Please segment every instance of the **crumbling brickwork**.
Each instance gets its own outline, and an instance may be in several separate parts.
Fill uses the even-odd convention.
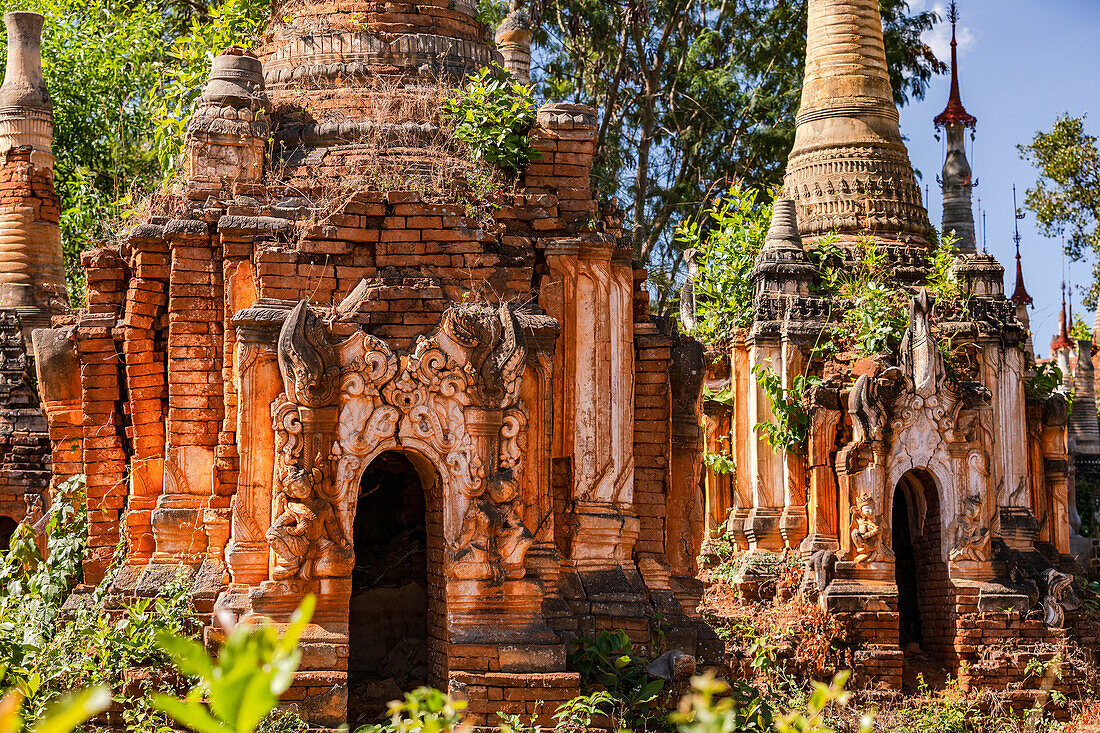
[[[644,650],[658,616],[680,649],[719,662],[720,643],[694,616],[700,593],[690,538],[670,553],[669,533],[684,531],[667,520],[702,517],[698,478],[697,354],[679,355],[684,344],[649,316],[645,272],[635,265],[615,207],[598,204],[590,182],[597,134],[593,109],[556,103],[540,107],[528,141],[542,156],[513,178],[493,172],[488,192],[470,187],[487,169],[445,139],[438,107],[461,75],[493,60],[471,2],[372,3],[350,31],[337,24],[318,37],[283,19],[341,18],[342,9],[308,2],[281,10],[258,56],[233,48],[216,59],[187,140],[188,173],[181,187],[156,195],[148,217],[115,244],[84,255],[90,301],[70,329],[51,330],[50,360],[69,358],[80,364],[76,403],[83,412],[83,432],[74,446],[72,396],[45,389],[55,448],[72,452],[64,470],[89,473],[90,542],[86,579],[97,581],[123,526],[127,529],[126,565],[112,588],[120,598],[147,594],[184,565],[199,609],[285,621],[308,592],[319,597],[291,700],[316,725],[344,723],[350,685],[357,705],[394,682],[386,671],[348,662],[375,617],[390,635],[402,622],[389,616],[398,607],[427,622],[376,654],[404,654],[410,675],[426,653],[426,681],[469,699],[474,720],[492,724],[495,711],[534,713],[536,699],[552,705],[578,694],[579,676],[566,670],[566,645],[579,635],[623,628]],[[425,499],[401,517],[402,536],[375,538],[372,553],[414,543],[390,559],[401,569],[364,579],[366,540],[357,540],[384,454],[410,462]],[[402,564],[423,556],[427,572]]]

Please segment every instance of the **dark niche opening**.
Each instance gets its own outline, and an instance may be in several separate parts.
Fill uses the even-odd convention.
[[[892,527],[893,549],[895,556],[895,572],[898,591],[899,627],[899,638],[901,649],[916,652],[914,646],[919,647],[922,641],[921,619],[917,575],[917,566],[910,521],[911,510],[904,492],[900,483],[894,494]]]
[[[10,517],[6,516],[0,516],[0,553],[7,553],[10,548],[10,541],[18,525],[16,521]]]
[[[941,689],[946,683],[948,675],[947,667],[953,653],[954,625],[954,596],[951,589],[942,544],[941,516],[938,487],[931,474],[923,470],[914,470],[905,475],[895,489],[892,518],[892,531],[899,613],[899,643],[904,654],[903,671],[903,686],[916,691],[921,677],[932,689]]]
[[[402,693],[428,682],[428,597],[425,492],[418,473],[409,459],[400,453],[388,452],[375,459],[362,476],[354,524],[355,567],[353,573],[349,620],[349,689],[348,720],[350,727],[383,719],[389,701],[402,698]]]

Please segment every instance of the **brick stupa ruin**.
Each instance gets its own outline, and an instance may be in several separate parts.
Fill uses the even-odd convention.
[[[400,691],[427,682],[468,700],[471,722],[493,724],[497,711],[525,713],[579,694],[579,675],[566,670],[566,644],[576,636],[620,628],[645,649],[656,617],[677,649],[719,663],[722,645],[695,615],[701,592],[694,562],[701,533],[699,400],[703,373],[701,348],[662,334],[649,314],[649,296],[615,212],[599,208],[589,179],[597,133],[594,110],[569,103],[540,107],[529,139],[542,156],[490,207],[479,207],[472,186],[484,166],[454,153],[440,128],[440,103],[463,76],[498,60],[470,0],[421,0],[395,3],[306,1],[277,5],[263,45],[255,54],[235,48],[216,58],[186,138],[186,174],[179,188],[157,193],[147,218],[114,245],[83,253],[89,304],[68,325],[41,332],[40,366],[54,444],[79,456],[58,472],[87,474],[90,550],[84,581],[97,584],[124,529],[127,554],[110,592],[120,598],[153,594],[183,569],[199,610],[285,622],[308,593],[319,598],[296,681],[287,697],[313,725],[332,726],[379,715]],[[524,19],[513,16],[501,37],[509,65],[524,73]]]
[[[43,18],[36,13],[16,12],[4,14],[8,45],[4,81],[0,88],[0,547],[5,549],[18,522],[33,524],[44,517],[51,477],[51,444],[36,388],[31,336],[33,329],[50,325],[52,316],[68,310],[59,221],[60,208],[54,185],[52,141],[53,137],[53,103],[43,80],[40,42]]]
[[[1045,645],[1076,639],[1095,643],[1095,633],[1075,615],[1070,538],[1066,400],[1058,393],[1037,400],[1025,390],[1027,331],[1017,318],[1017,305],[1004,297],[1003,268],[993,257],[975,251],[962,132],[970,122],[954,84],[946,124],[951,142],[945,177],[946,221],[964,237],[964,251],[954,268],[963,296],[937,303],[925,286],[932,269],[931,229],[901,135],[887,71],[878,0],[810,0],[806,78],[784,193],[753,273],[753,323],[736,334],[726,373],[711,369],[711,389],[732,391],[732,408],[707,403],[707,444],[732,446],[735,475],[706,475],[709,536],[724,535],[743,553],[737,580],[747,595],[776,584],[758,575],[777,565],[767,559],[798,552],[807,564],[801,593],[848,622],[860,644],[855,660],[857,680],[899,688],[916,664],[940,668],[958,678],[964,689],[986,686],[1001,689],[1017,704],[1029,704],[1041,694],[1023,664]],[[820,297],[817,269],[807,253],[829,234],[841,251],[839,267],[853,270],[870,242],[884,258],[890,279],[910,295],[908,327],[898,350],[861,359],[829,356],[818,351],[849,306],[840,298]],[[775,420],[770,402],[753,369],[771,365],[787,389],[802,375],[821,379],[807,389],[808,443],[806,454],[778,452],[754,425]],[[970,345],[966,363],[947,364],[938,343],[943,338]],[[997,644],[1008,651],[991,657],[987,652]]]

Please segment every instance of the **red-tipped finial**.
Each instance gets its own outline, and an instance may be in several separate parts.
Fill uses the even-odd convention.
[[[1064,349],[1072,349],[1074,345],[1069,336],[1067,317],[1066,294],[1066,284],[1063,280],[1062,287],[1062,305],[1059,318],[1059,333],[1053,340],[1051,346],[1052,352]]]
[[[1015,290],[1010,300],[1014,305],[1021,306],[1019,305],[1029,306],[1033,304],[1033,300],[1027,291],[1025,286],[1022,265],[1022,261],[1019,244],[1017,241],[1016,250],[1016,281]]]
[[[958,76],[957,45],[956,31],[958,18],[957,4],[953,1],[949,9],[949,18],[952,24],[951,57],[951,66],[952,80],[949,101],[943,113],[935,118],[934,122],[937,127],[945,127],[951,124],[959,124],[972,129],[976,127],[977,118],[967,112],[961,100],[960,86]]]

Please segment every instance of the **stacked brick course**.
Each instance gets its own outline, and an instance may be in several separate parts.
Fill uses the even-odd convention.
[[[188,139],[186,184],[158,196],[157,212],[114,245],[86,255],[90,302],[72,330],[54,329],[50,359],[70,358],[80,364],[83,431],[74,447],[71,396],[46,392],[55,449],[73,453],[64,470],[88,472],[92,554],[86,577],[95,581],[123,526],[128,529],[127,565],[112,589],[120,598],[151,593],[180,566],[188,568],[192,595],[202,610],[286,620],[306,593],[317,593],[319,606],[305,638],[303,665],[288,695],[316,725],[339,725],[347,708],[350,639],[369,631],[350,609],[355,546],[349,529],[379,453],[400,452],[414,465],[425,493],[427,680],[469,700],[474,722],[491,724],[497,711],[545,714],[580,691],[578,674],[566,671],[566,644],[578,636],[622,627],[645,650],[659,614],[677,647],[715,659],[720,646],[692,617],[699,595],[693,568],[669,560],[667,515],[694,517],[702,508],[690,469],[676,480],[673,452],[690,468],[699,451],[673,444],[678,345],[649,316],[644,272],[633,265],[617,213],[598,204],[589,184],[596,134],[594,110],[574,104],[540,108],[529,141],[543,156],[484,202],[462,180],[476,165],[438,144],[438,111],[398,105],[393,118],[371,118],[379,95],[414,96],[492,58],[470,3],[362,3],[355,31],[332,30],[305,39],[299,26],[278,21],[262,52],[267,92],[256,59],[235,49],[217,59]],[[275,17],[340,19],[347,6],[312,2],[285,6]],[[377,142],[410,125],[430,131],[427,144]],[[276,157],[263,159],[269,123]],[[356,134],[382,130],[369,145]]]

